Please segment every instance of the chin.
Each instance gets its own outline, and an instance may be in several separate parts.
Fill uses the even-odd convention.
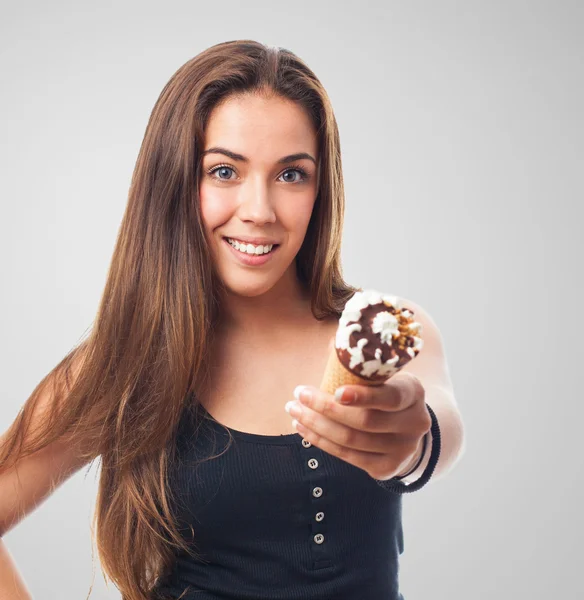
[[[257,267],[242,267],[220,257],[219,262],[219,274],[224,286],[229,293],[243,297],[259,297],[282,285],[286,285],[285,279],[292,275],[292,270],[295,274],[295,255],[286,253],[277,257],[271,264]]]
[[[250,281],[251,277],[246,281],[242,281],[241,279],[231,278],[223,279],[224,285],[229,292],[236,295],[244,297],[255,297],[260,296],[270,291],[278,281],[270,277],[264,277],[262,281]]]

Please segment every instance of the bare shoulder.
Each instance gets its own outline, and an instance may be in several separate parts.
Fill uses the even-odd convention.
[[[81,452],[82,443],[73,444],[60,440],[56,440],[44,448],[30,455],[21,457],[14,463],[5,468],[0,465],[0,537],[15,526],[46,499],[53,491],[90,461]],[[31,420],[31,425],[34,430],[35,422],[39,422],[52,406],[54,400],[51,391],[51,386],[47,386],[39,398]],[[73,378],[77,376],[83,358],[80,354],[70,369]],[[0,438],[0,449],[4,449],[9,441],[7,430]]]

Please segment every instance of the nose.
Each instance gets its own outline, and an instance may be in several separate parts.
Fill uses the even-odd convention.
[[[241,191],[241,200],[238,207],[238,216],[243,221],[250,221],[259,225],[267,223],[274,223],[276,220],[276,215],[270,199],[270,195],[267,187],[265,183],[261,181],[259,176],[254,180],[250,180],[247,186],[242,186]]]

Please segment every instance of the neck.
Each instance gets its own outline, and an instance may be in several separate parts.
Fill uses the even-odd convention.
[[[266,333],[291,328],[312,319],[312,314],[310,306],[310,294],[302,285],[298,279],[294,270],[290,269],[282,277],[270,290],[257,296],[247,296],[239,295],[227,290],[221,302],[220,320],[218,325],[221,332],[228,332],[230,336],[240,334],[249,335]]]

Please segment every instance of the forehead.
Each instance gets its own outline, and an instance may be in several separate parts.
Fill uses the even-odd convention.
[[[298,152],[308,152],[316,158],[317,146],[316,132],[310,118],[301,106],[291,101],[277,97],[272,98],[248,95],[241,97],[232,97],[215,107],[210,115],[205,134],[205,149],[215,146],[223,146],[254,159],[268,158]]]

